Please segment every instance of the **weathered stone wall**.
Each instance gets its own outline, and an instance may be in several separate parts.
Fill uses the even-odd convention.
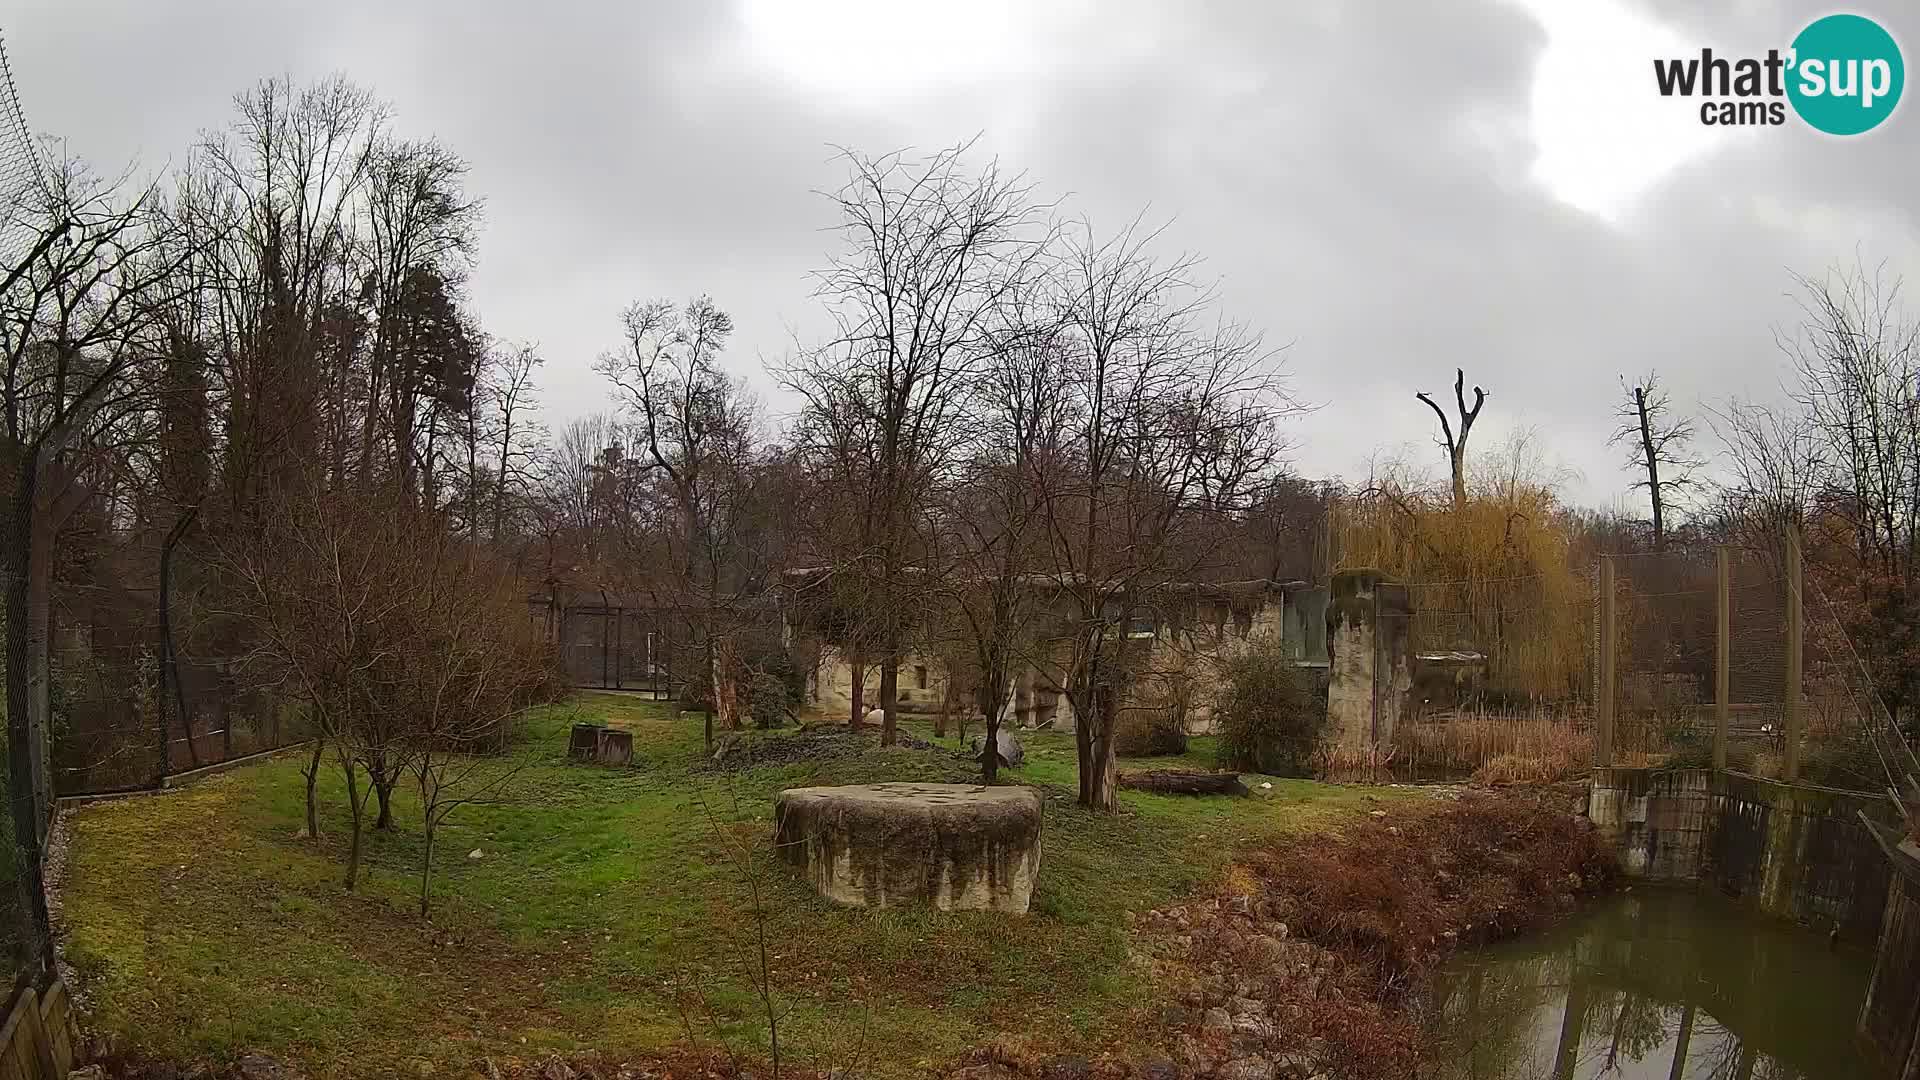
[[[821,896],[843,905],[879,907],[925,902],[944,910],[990,910],[1025,914],[1040,867],[1043,802],[1037,788],[946,784],[884,783],[835,787],[796,788],[781,792],[775,802],[776,848],[781,858],[802,871]]]
[[[1612,839],[1628,874],[1651,880],[1710,884],[1728,895],[1745,898],[1769,914],[1834,928],[1849,939],[1869,944],[1877,937],[1888,886],[1887,863],[1858,816],[1863,810],[1876,817],[1886,813],[1882,802],[1867,796],[1702,769],[1663,770],[1616,768],[1594,770],[1588,817]]]
[[[1898,842],[1898,833],[1886,839],[1884,855],[1892,872],[1877,948],[1875,967],[1856,1027],[1873,1055],[1883,1064],[1885,1076],[1911,1080],[1920,1077],[1920,847],[1910,842]]]
[[[902,712],[925,714],[937,712],[945,694],[947,676],[944,665],[938,658],[910,652],[903,656],[898,672],[899,705]],[[832,716],[845,717],[850,713],[853,685],[852,666],[841,652],[830,647],[822,647],[808,689],[815,704]],[[863,702],[866,708],[878,707],[882,665],[874,659],[865,665]],[[922,668],[926,673],[925,687],[920,686],[919,673]],[[971,708],[973,703],[963,702],[959,708]]]
[[[1327,609],[1330,678],[1328,692],[1328,737],[1342,750],[1359,752],[1390,743],[1411,689],[1410,608],[1406,587],[1393,583],[1375,570],[1347,570],[1334,574]]]

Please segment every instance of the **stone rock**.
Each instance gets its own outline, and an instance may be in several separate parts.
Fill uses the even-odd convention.
[[[1024,764],[1024,749],[1011,732],[1008,726],[1003,724],[996,733],[996,743],[998,748],[1000,765],[1007,767],[1019,767]],[[969,748],[975,761],[984,761],[984,736],[976,736],[971,741]]]
[[[1172,1061],[1151,1061],[1139,1067],[1137,1074],[1140,1080],[1179,1080],[1179,1069]]]
[[[1224,1033],[1232,1031],[1233,1025],[1231,1014],[1225,1009],[1218,1007],[1206,1009],[1202,1019],[1202,1025],[1204,1029]]]
[[[884,725],[885,714],[883,708],[875,707],[868,710],[863,717],[863,725],[878,729]]]
[[[1189,1034],[1181,1033],[1175,1038],[1175,1056],[1177,1061],[1183,1065],[1193,1074],[1209,1072],[1217,1058],[1200,1040]]]
[[[899,782],[836,787],[795,788],[780,793],[775,802],[776,849],[781,858],[804,871],[811,884],[826,898],[845,905],[882,907],[927,902],[943,910],[981,909],[1026,914],[1040,866],[1041,793],[1033,788]]]
[[[1265,1010],[1264,1005],[1260,1002],[1244,996],[1236,996],[1229,999],[1227,1006],[1228,1011],[1231,1016],[1258,1016],[1263,1015]]]
[[[1092,1075],[1093,1069],[1091,1064],[1087,1059],[1079,1057],[1063,1057],[1048,1063],[1042,1070],[1042,1076],[1049,1080],[1086,1080]]]
[[[1247,915],[1251,913],[1252,907],[1251,897],[1247,895],[1237,895],[1230,899],[1228,905],[1228,911],[1233,914],[1242,915]]]
[[[466,857],[470,860],[481,860],[486,856],[481,849],[477,848],[471,850]]]
[[[1255,1057],[1243,1057],[1234,1059],[1219,1067],[1215,1073],[1217,1080],[1275,1080],[1277,1069],[1272,1063]]]
[[[1282,1055],[1276,1059],[1276,1065],[1279,1075],[1286,1080],[1305,1080],[1314,1073],[1313,1061],[1307,1056],[1295,1053]]]
[[[103,1067],[97,1063],[73,1070],[67,1074],[69,1080],[107,1080],[107,1075]]]
[[[235,1067],[237,1077],[241,1080],[301,1080],[301,1074],[270,1056],[258,1053],[250,1053],[240,1058]]]
[[[557,1058],[553,1058],[543,1064],[539,1072],[540,1080],[574,1080],[578,1075],[574,1069],[563,1061]]]

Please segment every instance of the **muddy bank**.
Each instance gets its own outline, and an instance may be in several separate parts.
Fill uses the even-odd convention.
[[[1384,807],[1335,838],[1310,835],[1248,852],[1234,864],[1215,894],[1147,914],[1138,929],[1172,1001],[1162,1012],[1179,1074],[1226,1080],[1278,1080],[1323,1076],[1337,1080],[1413,1077],[1430,1055],[1417,1014],[1423,981],[1458,948],[1533,930],[1572,912],[1581,898],[1613,890],[1619,881],[1616,862],[1585,820],[1536,799],[1474,793],[1454,802]]]

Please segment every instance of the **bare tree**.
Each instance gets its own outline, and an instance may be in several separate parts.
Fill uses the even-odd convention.
[[[1441,428],[1441,437],[1436,441],[1447,452],[1452,482],[1453,504],[1457,510],[1465,505],[1467,496],[1466,475],[1466,457],[1469,434],[1482,409],[1487,394],[1480,386],[1474,386],[1474,404],[1470,407],[1466,404],[1464,390],[1464,370],[1457,368],[1454,392],[1459,428],[1456,435],[1445,411],[1425,392],[1417,392],[1416,397],[1428,405],[1438,418]]]
[[[543,361],[534,345],[524,343],[494,348],[481,385],[484,405],[490,410],[494,479],[488,538],[499,546],[511,517],[519,514],[521,505],[533,483],[541,431],[535,413],[539,406],[534,378]]]
[[[491,785],[474,785],[482,770],[467,760],[502,733],[507,718],[551,682],[517,587],[481,550],[453,535],[440,517],[419,507],[392,485],[341,492],[318,487],[282,494],[261,511],[262,529],[223,537],[221,570],[233,580],[231,615],[251,629],[248,663],[265,677],[289,686],[304,701],[346,782],[351,826],[346,885],[357,885],[368,796],[378,798],[384,827],[393,826],[389,798],[395,781],[409,773],[421,781],[429,835],[452,810]],[[430,841],[422,866],[423,910],[432,854]]]
[[[983,783],[997,781],[998,739],[1017,672],[1030,660],[1052,595],[1045,573],[1049,565],[1044,513],[1050,489],[1046,473],[1062,464],[1060,454],[1071,415],[1068,395],[1071,343],[1054,317],[1036,307],[1044,296],[1024,290],[1008,294],[986,335],[987,349],[970,393],[966,427],[971,434],[955,483],[943,491],[931,514],[938,522],[931,563],[942,570],[933,580],[958,617],[951,620],[962,649],[971,661],[975,705],[985,723],[982,765]],[[949,684],[960,680],[962,672],[949,668]]]
[[[1146,639],[1157,635],[1155,612],[1164,611],[1177,584],[1208,573],[1232,526],[1282,459],[1276,419],[1296,406],[1284,392],[1261,337],[1241,327],[1205,320],[1214,296],[1191,283],[1195,260],[1158,261],[1148,250],[1154,236],[1131,229],[1102,242],[1085,226],[1069,234],[1055,284],[1064,332],[1072,350],[1065,387],[1069,413],[1057,467],[1045,472],[1051,584],[1068,606],[1069,629],[1049,660],[1075,711],[1081,805],[1104,810],[1114,808],[1116,723],[1122,701],[1133,687]]]
[[[965,388],[982,352],[982,333],[999,300],[1023,281],[1045,250],[1047,231],[1023,178],[1005,175],[994,164],[974,173],[966,165],[967,144],[918,158],[901,151],[876,157],[845,152],[850,179],[828,197],[838,209],[845,250],[817,275],[819,293],[837,323],[838,333],[826,346],[806,352],[781,378],[803,400],[799,451],[814,460],[841,453],[846,483],[858,485],[859,520],[830,558],[843,574],[855,576],[870,610],[879,651],[883,743],[895,741],[899,669],[911,629],[910,594],[925,584],[927,567],[917,565],[919,525],[929,494],[955,459]]]
[[[680,307],[664,300],[634,304],[623,315],[625,341],[621,351],[602,355],[595,368],[612,381],[634,421],[637,448],[645,454],[644,467],[663,479],[674,521],[661,538],[672,562],[668,580],[646,582],[658,602],[681,615],[681,623],[696,630],[703,694],[717,695],[717,651],[731,614],[728,576],[736,550],[740,524],[752,493],[751,469],[756,453],[756,406],[744,385],[721,370],[719,359],[733,330],[732,318],[704,295]],[[715,702],[705,711],[705,740],[711,751]]]
[[[0,517],[0,578],[5,584],[6,694],[16,838],[20,859],[37,858],[52,796],[47,757],[51,675],[49,646],[54,546],[61,524],[93,496],[86,478],[117,427],[151,403],[151,373],[142,362],[153,354],[154,314],[174,276],[164,220],[154,213],[154,192],[97,177],[79,162],[59,158],[21,216],[34,237],[24,260],[7,269],[0,291],[0,498],[4,498],[4,517]]]
[[[1609,439],[1609,446],[1628,446],[1627,468],[1643,475],[1631,485],[1648,493],[1655,550],[1666,549],[1668,517],[1677,497],[1694,486],[1697,471],[1704,463],[1690,451],[1696,431],[1693,419],[1673,416],[1670,395],[1660,383],[1656,372],[1651,372],[1632,386],[1622,379],[1624,399],[1614,413],[1621,423]]]

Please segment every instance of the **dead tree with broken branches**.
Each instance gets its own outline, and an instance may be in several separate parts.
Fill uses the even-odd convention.
[[[1466,404],[1464,390],[1464,370],[1457,367],[1454,394],[1459,426],[1456,434],[1446,412],[1424,391],[1416,393],[1416,397],[1432,409],[1440,423],[1441,437],[1436,441],[1447,452],[1451,476],[1453,506],[1457,510],[1465,506],[1467,498],[1466,477],[1466,457],[1469,434],[1480,413],[1487,395],[1480,386],[1473,386],[1474,401],[1471,407]]]

